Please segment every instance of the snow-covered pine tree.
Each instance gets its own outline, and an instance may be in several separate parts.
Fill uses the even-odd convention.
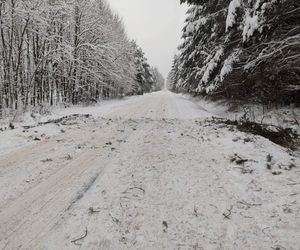
[[[152,92],[157,91],[159,91],[163,89],[165,84],[165,80],[163,76],[159,71],[158,68],[154,67],[151,67],[151,72],[153,80],[153,84],[151,88],[151,90]]]
[[[181,83],[179,77],[180,72],[179,65],[179,57],[178,55],[174,55],[171,71],[169,73],[167,79],[167,88],[170,90],[174,92],[177,92],[181,90],[184,91],[184,88],[180,88],[179,84]]]
[[[264,103],[273,102],[287,103],[294,102],[299,103],[300,97],[300,66],[299,40],[300,34],[300,1],[290,0],[216,0],[212,1],[204,0],[181,0],[190,4],[183,34],[184,43],[180,46],[179,65],[179,76],[175,85],[188,91],[200,94],[221,95],[229,98],[257,100]]]
[[[225,1],[206,1],[206,3],[202,5],[191,5],[187,12],[186,24],[183,30],[183,36],[184,42],[180,45],[179,66],[180,70],[179,75],[179,86],[190,92],[205,93],[207,94],[215,91],[219,86],[219,77],[218,73],[221,69],[222,59],[226,56],[225,35],[224,37],[226,10],[224,7]]]
[[[151,70],[150,66],[148,63],[144,53],[141,48],[137,45],[135,41],[132,41],[131,43],[134,53],[136,69],[137,69],[136,78],[136,86],[133,92],[133,94],[141,94],[150,92],[154,83],[154,81]]]

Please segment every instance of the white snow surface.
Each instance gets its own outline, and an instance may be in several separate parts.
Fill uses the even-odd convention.
[[[236,21],[237,9],[241,7],[241,0],[232,0],[229,5],[228,10],[228,12],[226,20],[226,32],[227,32],[229,28],[233,27]]]
[[[251,38],[255,31],[259,29],[260,26],[259,21],[259,17],[255,11],[252,15],[248,9],[245,14],[244,26],[243,31],[243,41],[245,42]]]
[[[22,123],[16,124],[16,129],[0,132],[0,249],[154,249],[297,249],[300,244],[300,160],[298,154],[275,144],[262,137],[240,132],[229,126],[214,122],[213,116],[226,114],[226,110],[205,102],[194,102],[185,96],[164,91],[156,93],[109,102],[103,105],[84,108],[75,107],[56,111],[55,118],[71,114],[93,114],[92,118],[73,118],[57,124],[51,124],[24,129]],[[241,159],[248,161],[237,163]],[[41,140],[35,141],[35,136]]]
[[[239,53],[240,52],[236,51],[234,52],[224,61],[223,66],[220,73],[220,80],[223,81],[226,75],[227,75],[233,70],[232,66],[234,62],[238,59],[238,55]]]
[[[198,86],[197,90],[198,92],[202,92],[203,88],[205,89],[206,93],[208,93],[210,92],[212,87],[210,86],[206,88],[207,87],[203,87],[203,85],[206,85],[210,79],[212,73],[218,65],[220,63],[221,59],[224,54],[224,49],[225,48],[221,47],[215,53],[214,57],[208,56],[205,62],[209,62],[202,69],[199,74],[202,75],[202,78]]]
[[[194,21],[190,23],[189,24],[186,28],[186,34],[188,35],[192,35],[197,31],[198,31],[200,27],[206,24],[208,20],[206,19],[208,18],[202,17],[198,19],[197,19]]]

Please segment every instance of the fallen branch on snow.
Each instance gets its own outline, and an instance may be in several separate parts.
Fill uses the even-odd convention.
[[[55,119],[51,119],[45,122],[40,122],[36,125],[27,126],[23,126],[24,129],[29,129],[44,125],[51,124],[51,123],[58,124],[66,121],[73,118],[88,118],[92,115],[86,114],[83,115],[79,114],[72,114],[74,115],[70,115]]]
[[[273,125],[261,124],[253,122],[247,121],[239,121],[235,120],[235,121],[230,120],[218,119],[214,119],[214,121],[218,124],[222,123],[228,125],[235,126],[239,131],[252,134],[261,136],[271,141],[276,144],[293,149],[297,146],[297,143],[299,136],[292,128],[284,128],[277,126]]]

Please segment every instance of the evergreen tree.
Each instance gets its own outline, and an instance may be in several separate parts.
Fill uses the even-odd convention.
[[[178,86],[181,84],[179,77],[180,70],[179,69],[179,56],[175,55],[173,59],[172,67],[170,72],[167,78],[167,88],[171,91],[176,92],[180,90],[178,89],[182,89]],[[182,91],[184,88],[183,86]]]
[[[163,76],[156,67],[151,67],[151,72],[153,80],[153,83],[151,91],[159,91],[163,89],[165,84],[165,80]]]
[[[135,63],[137,72],[136,75],[136,84],[137,82],[134,92],[133,90],[133,94],[138,93],[136,94],[141,94],[150,92],[154,83],[154,81],[151,70],[143,51],[142,50],[136,43],[135,41],[132,41],[132,47],[134,51]]]
[[[249,99],[260,101],[265,103],[272,102],[300,102],[300,73],[299,69],[300,63],[300,2],[293,0],[278,1],[260,0],[216,0],[212,1],[202,0],[181,0],[190,4],[187,14],[186,24],[183,31],[183,37],[184,41],[180,47],[178,74],[175,85],[177,89],[182,88],[187,91],[199,94],[220,95],[230,98]]]

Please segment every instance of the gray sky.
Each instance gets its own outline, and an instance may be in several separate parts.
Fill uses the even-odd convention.
[[[157,66],[163,75],[166,77],[170,69],[174,53],[175,53],[180,42],[181,32],[184,23],[186,7],[179,4],[180,0],[108,0],[112,8],[117,11],[124,21],[129,37],[135,39],[142,48],[152,66]]]

